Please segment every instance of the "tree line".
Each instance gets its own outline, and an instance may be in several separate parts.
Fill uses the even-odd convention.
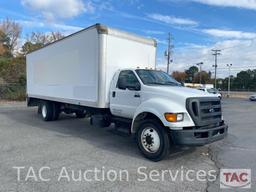
[[[252,70],[251,69],[247,70],[241,71],[235,76],[231,76],[230,80],[231,90],[232,91],[256,91],[256,69]],[[228,84],[228,77],[224,78],[222,78],[217,80],[219,88],[220,88],[223,90],[227,90]]]
[[[197,66],[192,66],[189,68],[182,72],[178,71],[174,71],[172,74],[173,77],[178,81],[184,83],[199,83],[200,81],[200,74],[201,76],[201,83],[204,84],[210,84],[214,82],[214,80],[210,77],[212,76],[211,72],[201,71],[200,73],[199,70]]]
[[[27,34],[25,39],[21,38],[22,32],[22,26],[18,23],[8,18],[0,21],[0,99],[25,99],[26,69],[26,61],[25,57],[27,53],[40,48],[48,44],[60,39],[64,37],[60,32],[51,32],[47,33],[37,32],[32,32],[29,34]]]
[[[193,66],[188,69],[182,72],[178,71],[173,71],[172,76],[178,81],[184,83],[199,83],[200,81],[200,72],[201,74],[201,80],[202,84],[214,84],[214,80],[211,72],[203,71],[199,72],[199,70],[197,66]],[[239,72],[236,76],[232,76],[230,77],[230,81],[231,91],[256,91],[256,69],[252,70],[244,70]],[[219,88],[224,91],[228,90],[228,82],[229,78],[227,77],[225,78],[217,78],[217,88]]]

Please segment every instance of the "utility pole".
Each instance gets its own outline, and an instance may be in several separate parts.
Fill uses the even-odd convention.
[[[199,83],[201,84],[202,79],[201,75],[203,62],[202,62],[195,64],[199,66],[199,76],[200,78]]]
[[[213,50],[213,54],[215,58],[215,65],[212,66],[215,68],[215,82],[214,85],[215,83],[215,88],[217,88],[217,66],[218,68],[217,61],[218,55],[221,55],[220,51],[221,53],[221,50],[213,49],[212,52]]]
[[[171,58],[171,50],[173,47],[173,45],[171,45],[171,33],[168,33],[168,47],[166,51],[165,50],[165,55],[167,59],[167,74],[169,74],[170,70],[170,64],[173,60]]]
[[[229,70],[229,74],[228,87],[228,94],[227,96],[229,99],[230,95],[230,87],[231,81],[230,83],[231,77],[231,71],[230,73],[232,65],[233,64],[227,64],[227,66]]]

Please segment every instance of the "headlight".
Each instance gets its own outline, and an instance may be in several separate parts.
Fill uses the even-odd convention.
[[[178,122],[183,121],[184,118],[184,114],[182,113],[165,113],[164,115],[166,120],[169,122]]]

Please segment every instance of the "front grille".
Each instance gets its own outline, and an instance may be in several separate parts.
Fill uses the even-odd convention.
[[[194,122],[197,127],[201,127],[219,123],[222,121],[222,117],[221,102],[219,98],[212,97],[209,97],[205,98],[188,98],[187,101],[186,106],[189,113]]]

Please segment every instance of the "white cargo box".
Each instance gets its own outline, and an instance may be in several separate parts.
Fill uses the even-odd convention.
[[[155,68],[156,58],[156,42],[152,39],[148,39],[114,29],[98,24],[87,28],[46,46],[27,55],[27,93],[29,97],[44,99],[85,106],[101,108],[109,108],[109,87],[114,73],[120,69],[129,68]]]

